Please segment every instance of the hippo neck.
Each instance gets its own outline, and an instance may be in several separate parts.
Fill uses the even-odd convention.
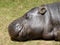
[[[51,16],[51,20],[53,24],[60,24],[60,3],[53,3],[55,4],[50,4],[46,6],[49,8],[49,12]]]

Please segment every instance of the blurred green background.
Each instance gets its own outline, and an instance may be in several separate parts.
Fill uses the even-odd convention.
[[[31,40],[33,41],[21,42],[17,42],[11,41],[8,33],[8,28],[7,28],[10,23],[14,20],[20,17],[29,10],[34,7],[39,6],[43,4],[46,4],[55,2],[59,2],[60,0],[0,0],[0,45],[60,45],[60,42],[54,41],[52,39],[52,41],[38,40],[35,41]]]

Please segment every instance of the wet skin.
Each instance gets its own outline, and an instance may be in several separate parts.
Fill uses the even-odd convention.
[[[51,4],[41,5],[42,6],[32,8],[31,10],[26,13],[21,17],[15,20],[10,24],[9,23],[8,30],[9,34],[12,40],[14,40],[12,39],[22,41],[27,40],[40,39],[52,40],[50,39],[56,40],[60,40],[60,3],[55,3]]]

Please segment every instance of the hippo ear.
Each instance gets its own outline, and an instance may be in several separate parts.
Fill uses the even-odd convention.
[[[47,11],[44,5],[43,4],[40,8],[39,6],[39,13],[42,15],[44,15],[46,12]]]

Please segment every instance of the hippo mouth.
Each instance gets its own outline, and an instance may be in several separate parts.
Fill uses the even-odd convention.
[[[25,26],[18,24],[20,23],[17,23],[15,28],[15,32],[17,32],[15,35],[15,37],[19,38],[17,37],[19,37],[19,33],[21,33],[24,27]]]
[[[24,26],[21,26],[18,32],[18,36],[19,34],[22,30]]]

